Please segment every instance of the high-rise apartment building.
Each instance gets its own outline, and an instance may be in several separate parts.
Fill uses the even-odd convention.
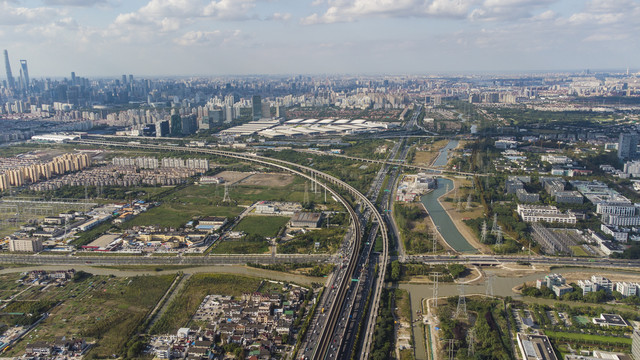
[[[637,149],[640,137],[636,132],[632,132],[630,133],[621,133],[619,137],[618,148],[618,158],[626,160],[636,158],[637,154]]]

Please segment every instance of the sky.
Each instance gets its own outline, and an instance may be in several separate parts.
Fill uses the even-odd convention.
[[[140,76],[196,75],[295,74],[427,74],[483,72],[497,73],[594,69],[640,69],[640,0],[0,0],[0,49],[8,49],[14,76],[19,73],[19,59],[27,59],[31,77],[68,76],[72,70],[79,76],[117,76],[128,73]]]

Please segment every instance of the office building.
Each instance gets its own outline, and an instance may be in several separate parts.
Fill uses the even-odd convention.
[[[252,119],[255,121],[260,120],[262,116],[262,106],[261,97],[258,95],[254,95],[252,98]]]
[[[181,131],[182,135],[189,135],[194,134],[197,130],[198,128],[197,119],[195,115],[187,115],[189,116],[185,116],[181,117]]]
[[[21,61],[20,59],[22,78],[21,76],[22,81],[22,85],[23,89],[28,90],[30,84],[29,75],[28,71],[27,60],[22,59]]]
[[[5,48],[4,52],[5,64],[6,74],[8,86],[11,90],[15,88],[15,82],[12,73],[11,69],[8,54],[8,52]]]
[[[539,194],[535,193],[529,193],[524,189],[517,189],[516,191],[516,195],[518,199],[518,201],[525,203],[531,203],[539,201]]]
[[[582,204],[583,202],[583,196],[577,191],[555,191],[553,194],[554,198],[557,203],[561,203]]]
[[[547,336],[545,335],[531,335],[518,333],[517,338],[520,351],[524,360],[558,360]]]
[[[170,132],[170,128],[169,121],[164,120],[166,121],[160,121],[156,123],[155,122],[156,137],[164,137],[169,136]]]
[[[261,105],[261,110],[262,118],[265,118],[270,119],[271,117],[271,109],[270,104],[268,101],[264,101]]]
[[[24,239],[11,239],[9,242],[9,250],[13,252],[39,252],[43,250],[43,246],[41,240],[37,238],[28,238]]]
[[[622,133],[619,135],[618,150],[618,158],[625,160],[635,159],[637,155],[637,148],[639,141],[640,137],[637,133],[631,132],[633,133]]]

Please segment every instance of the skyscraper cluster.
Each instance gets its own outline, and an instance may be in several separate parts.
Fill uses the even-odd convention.
[[[18,83],[14,79],[10,64],[8,52],[5,48],[4,53],[5,66],[7,82],[5,86],[14,91],[19,90],[25,92],[29,92],[30,82],[28,69],[27,60],[21,59],[20,62],[20,75]]]

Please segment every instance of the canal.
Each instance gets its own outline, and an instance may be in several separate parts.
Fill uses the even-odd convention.
[[[457,147],[459,142],[458,140],[450,140],[445,147],[444,147],[440,150],[439,154],[433,163],[432,166],[439,167],[444,167],[446,166],[448,162],[449,150],[453,149]]]
[[[442,178],[438,178],[437,187],[435,190],[423,196],[421,200],[443,239],[448,244],[455,250],[462,253],[477,253],[477,251],[464,237],[458,230],[448,214],[437,199],[448,190],[453,190],[453,180]]]

